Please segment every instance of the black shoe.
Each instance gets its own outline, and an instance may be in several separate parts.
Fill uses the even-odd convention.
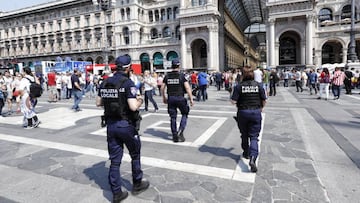
[[[251,168],[251,172],[256,173],[257,172],[256,159],[255,157],[250,157],[250,159],[249,164]]]
[[[246,159],[249,159],[250,158],[249,153],[245,152],[243,152],[242,157]]]
[[[322,98],[320,97],[316,98],[320,100]]]
[[[128,192],[126,191],[122,192],[120,192],[118,193],[113,195],[113,203],[120,203],[120,202],[128,197]]]
[[[173,139],[172,137],[173,142],[176,142],[174,143],[178,142],[178,136],[177,135],[173,135]]]
[[[180,142],[184,142],[185,140],[183,133],[184,130],[183,129],[179,131],[177,135],[179,143]]]
[[[144,180],[143,180],[139,183],[137,183],[133,185],[132,195],[133,193],[133,195],[137,195],[149,188],[150,183],[148,182],[150,181]]]

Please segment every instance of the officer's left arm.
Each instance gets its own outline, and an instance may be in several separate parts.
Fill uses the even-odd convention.
[[[166,83],[164,82],[161,86],[161,92],[163,99],[164,104],[167,104],[167,99],[165,95],[165,93]]]
[[[232,94],[230,102],[234,105],[237,104],[237,101],[239,97],[238,87],[237,84],[234,88],[233,94]]]
[[[130,85],[127,89],[127,102],[129,107],[131,111],[137,111],[139,109],[143,102],[143,98],[142,100],[141,96],[137,96],[137,89],[134,84],[131,80],[129,80],[131,84]]]
[[[139,109],[143,102],[143,99],[141,98],[128,98],[127,100],[129,107],[131,111],[135,111]]]
[[[96,106],[101,107],[99,106],[103,106],[103,102],[101,97],[99,96],[97,96],[96,101]]]

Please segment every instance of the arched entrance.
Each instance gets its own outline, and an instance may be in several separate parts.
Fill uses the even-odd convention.
[[[91,62],[93,65],[93,61],[95,61],[90,57],[88,57],[88,59],[87,57],[85,61]]]
[[[100,56],[96,58],[95,63],[98,64],[104,64],[104,60],[103,57]]]
[[[295,32],[291,31],[289,31],[282,34],[279,40],[280,47],[279,48],[279,65],[294,64],[301,64],[301,58],[300,43],[300,39],[299,35]]]
[[[140,55],[141,69],[142,73],[146,70],[150,70],[150,58],[148,54],[147,53],[143,53]]]
[[[159,52],[156,52],[153,56],[153,67],[157,69],[155,70],[162,69],[163,69],[163,54]]]
[[[196,40],[192,42],[191,46],[192,56],[193,68],[207,68],[207,45],[205,41],[201,39],[196,39]]]
[[[342,63],[343,59],[342,61],[343,54],[342,49],[343,48],[340,42],[333,40],[335,41],[329,41],[325,43],[322,47],[322,64],[327,64],[327,63],[331,64],[338,63]]]
[[[108,57],[108,63],[111,64],[115,63],[115,57],[111,55],[109,56]]]
[[[166,60],[168,61],[172,61],[174,59],[178,58],[178,54],[174,51],[172,51],[168,52],[168,54],[166,56]]]

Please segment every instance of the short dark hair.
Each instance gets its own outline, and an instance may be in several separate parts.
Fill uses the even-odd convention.
[[[31,69],[27,66],[23,68],[23,71],[28,75],[32,75]]]

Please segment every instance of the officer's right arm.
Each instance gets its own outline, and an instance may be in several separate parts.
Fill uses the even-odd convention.
[[[192,95],[191,89],[189,84],[186,80],[184,83],[184,85],[185,89],[189,97],[190,101],[190,105],[193,106],[194,104],[193,100]]]
[[[128,98],[127,100],[129,107],[131,111],[135,111],[139,109],[143,102],[143,99],[140,97],[136,98]]]

